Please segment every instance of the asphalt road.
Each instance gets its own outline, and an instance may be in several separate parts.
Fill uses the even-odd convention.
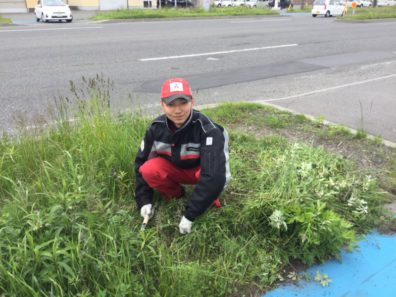
[[[329,121],[343,124],[355,129],[363,129],[374,135],[380,135],[387,140],[396,142],[396,21],[357,23],[348,23],[337,21],[333,18],[313,18],[308,14],[298,14],[291,16],[200,19],[98,23],[89,21],[83,14],[70,24],[62,23],[36,24],[32,15],[11,16],[18,26],[0,27],[1,46],[0,51],[0,123],[2,131],[10,131],[22,117],[26,125],[40,120],[48,114],[48,108],[58,96],[70,94],[69,81],[81,84],[81,76],[90,77],[100,74],[114,82],[111,103],[112,108],[117,111],[126,111],[138,108],[148,112],[157,112],[160,86],[167,77],[180,76],[190,80],[199,105],[228,101],[240,101],[245,100],[266,102],[313,116],[322,116]]]

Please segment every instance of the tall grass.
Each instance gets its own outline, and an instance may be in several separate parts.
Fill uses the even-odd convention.
[[[384,7],[376,7],[362,8],[356,9],[354,10],[350,8],[348,9],[348,13],[346,16],[342,17],[342,19],[351,20],[364,20],[381,19],[396,18],[396,6],[388,6]]]
[[[133,160],[149,121],[136,115],[111,115],[109,107],[109,82],[98,77],[83,81],[82,87],[72,84],[73,96],[58,101],[59,112],[62,116],[57,125],[49,127],[45,130],[21,132],[19,139],[1,139],[0,147],[0,293],[6,296],[239,296],[249,292],[258,294],[274,285],[281,276],[285,267],[295,260],[310,264],[337,255],[342,247],[354,244],[356,231],[366,231],[380,214],[381,199],[374,180],[353,170],[353,166],[344,159],[327,153],[323,149],[289,143],[286,139],[276,136],[259,139],[243,133],[230,133],[231,167],[234,179],[221,198],[223,207],[219,209],[211,209],[195,222],[193,233],[184,237],[179,234],[177,226],[186,200],[165,202],[155,195],[156,214],[145,231],[140,231],[141,218],[134,202],[134,185]],[[242,111],[239,105],[224,105],[210,112],[217,121],[231,110]],[[242,110],[254,112],[254,105],[244,105]]]

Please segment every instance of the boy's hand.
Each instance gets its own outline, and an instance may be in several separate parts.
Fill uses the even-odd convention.
[[[192,222],[183,216],[180,222],[179,226],[179,230],[181,234],[184,234],[191,233],[192,226],[193,222]]]
[[[152,208],[152,204],[147,204],[143,206],[142,206],[140,210],[140,213],[143,218],[146,218],[144,217],[149,216],[149,218],[152,218],[154,214],[154,209]]]

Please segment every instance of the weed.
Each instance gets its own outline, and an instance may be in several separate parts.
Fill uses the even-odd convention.
[[[383,142],[383,138],[380,136],[379,135],[375,136],[372,140],[372,142],[376,145],[381,145]]]
[[[367,132],[361,129],[360,129],[355,133],[354,138],[357,139],[363,139],[367,138]]]
[[[329,126],[329,130],[328,132],[330,136],[347,136],[351,135],[351,133],[345,126],[341,125],[331,125]]]
[[[286,126],[285,122],[283,121],[281,117],[277,116],[268,116],[264,118],[264,123],[268,126],[272,128],[282,128]]]
[[[315,275],[314,280],[320,284],[320,285],[324,287],[329,285],[331,281],[331,280],[327,274],[323,274],[319,272],[321,271],[317,271]]]
[[[325,120],[324,116],[320,115],[322,116],[317,116],[314,120],[313,122],[314,126],[318,127],[322,127],[324,124],[324,120]]]

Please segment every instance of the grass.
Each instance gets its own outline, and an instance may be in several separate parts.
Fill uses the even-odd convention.
[[[337,256],[343,247],[353,247],[358,235],[367,232],[383,214],[382,207],[384,198],[374,177],[357,169],[356,165],[337,154],[330,153],[323,148],[297,142],[291,142],[280,134],[262,135],[234,129],[234,125],[240,126],[257,124],[257,130],[262,131],[266,127],[279,131],[290,126],[311,125],[308,119],[254,104],[225,104],[205,112],[230,131],[230,163],[233,180],[221,198],[223,208],[209,210],[195,222],[192,235],[180,236],[177,226],[186,200],[166,203],[155,195],[156,214],[144,232],[140,231],[141,218],[134,201],[133,160],[150,120],[135,114],[112,115],[109,110],[109,82],[97,76],[95,79],[84,79],[82,86],[72,85],[73,95],[57,101],[59,121],[46,129],[22,131],[17,138],[6,137],[0,140],[0,292],[13,296],[239,296],[246,294],[259,295],[276,284],[281,279],[288,278],[284,268],[292,269],[295,261],[310,264]],[[72,124],[66,119],[71,117],[79,119]]]
[[[0,15],[0,25],[3,24],[10,24],[12,23],[11,19],[5,18]]]
[[[355,9],[355,11],[353,14],[353,10],[349,7],[348,10],[347,15],[343,17],[336,17],[345,20],[366,20],[381,19],[396,18],[396,6],[390,6],[386,7],[362,8]]]
[[[92,20],[101,20],[124,19],[134,19],[157,18],[167,18],[190,17],[203,17],[226,16],[268,15],[278,15],[278,13],[270,9],[239,7],[230,7],[218,8],[213,7],[208,11],[198,8],[168,8],[147,10],[145,9],[133,9],[129,10],[127,9],[108,12],[101,12],[94,16]]]
[[[296,13],[307,12],[311,12],[312,8],[312,5],[305,5],[304,7],[300,8],[296,8],[292,7],[287,9],[287,12]]]

